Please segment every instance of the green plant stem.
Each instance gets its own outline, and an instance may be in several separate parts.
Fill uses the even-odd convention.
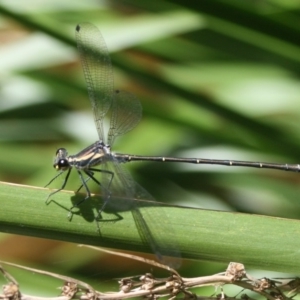
[[[239,262],[252,267],[279,271],[294,272],[298,271],[300,266],[299,254],[300,242],[298,237],[300,230],[300,222],[296,220],[229,212],[214,211],[179,207],[154,207],[141,208],[142,215],[144,209],[152,209],[155,216],[155,209],[164,209],[167,218],[150,224],[151,220],[145,220],[155,235],[156,231],[167,239],[170,244],[176,242],[183,258],[187,258],[226,263],[232,261]],[[97,197],[87,200],[73,216],[70,222],[67,217],[69,207],[82,196],[69,192],[61,192],[50,198],[56,200],[45,206],[45,200],[50,190],[28,186],[24,186],[0,182],[0,200],[1,204],[0,217],[0,230],[4,232],[45,238],[126,250],[151,252],[151,248],[143,243],[131,213],[127,211],[118,213],[123,219],[118,219],[114,213],[102,213],[103,219],[98,222],[94,220]],[[175,235],[169,235],[169,231],[161,232],[160,224],[166,227],[170,224]],[[176,237],[176,241],[172,240],[174,236]]]

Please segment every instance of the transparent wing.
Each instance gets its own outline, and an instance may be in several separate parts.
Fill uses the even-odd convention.
[[[100,140],[105,142],[103,123],[103,119],[110,107],[112,102],[113,92],[113,74],[110,57],[104,40],[99,30],[93,25],[89,23],[82,23],[77,25],[76,30],[76,39],[82,65],[87,86],[88,92],[92,107],[99,137]]]
[[[142,108],[140,102],[133,95],[125,92],[113,91],[113,75],[111,63],[108,51],[105,43],[100,32],[94,25],[87,23],[82,23],[76,26],[76,38],[88,91],[94,114],[95,121],[100,140],[105,142],[104,137],[103,119],[112,104],[112,111],[109,134],[108,135],[108,143],[112,145],[116,137],[124,134],[134,128],[138,123],[142,116]],[[145,202],[137,201],[137,199],[149,200],[153,200],[153,197],[133,180],[131,176],[122,167],[119,162],[111,157],[111,161],[103,162],[101,169],[105,172],[101,172],[102,178],[101,184],[104,195],[104,200],[109,200],[106,206],[113,206],[117,211],[130,210],[133,215],[142,240],[149,243],[155,254],[163,261],[166,255],[176,256],[177,263],[180,259],[180,253],[176,244],[175,234],[168,223],[162,206],[157,203]],[[169,236],[169,239],[165,239],[166,234],[175,236]],[[174,265],[179,264],[165,262]]]
[[[112,106],[112,112],[110,124],[110,128],[108,134],[108,145],[112,146],[116,137],[124,134],[133,129],[140,121],[142,117],[142,107],[140,101],[133,95],[127,92],[121,91],[115,91]]]
[[[153,252],[158,258],[162,262],[174,268],[179,267],[181,260],[181,255],[177,243],[176,235],[165,213],[163,206],[157,202],[155,202],[153,197],[142,187],[136,183],[129,173],[116,161],[113,161],[106,163],[106,170],[111,170],[114,174],[114,178],[110,186],[111,198],[107,205],[109,209],[112,208],[116,211],[131,211],[133,216],[139,233],[142,240],[145,244],[149,244]],[[107,183],[107,179],[103,181]],[[144,201],[137,201],[139,200],[146,200]]]

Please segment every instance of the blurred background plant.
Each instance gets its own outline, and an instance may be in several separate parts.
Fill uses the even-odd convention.
[[[51,163],[57,147],[65,147],[73,154],[98,139],[75,44],[74,32],[76,24],[85,21],[93,23],[101,30],[110,52],[114,68],[115,87],[135,94],[143,104],[143,119],[137,128],[117,141],[113,151],[135,154],[249,160],[284,163],[299,163],[300,141],[298,134],[300,130],[300,91],[299,2],[295,0],[283,1],[270,0],[252,1],[149,1],[112,1],[90,0],[79,2],[69,0],[31,1],[1,0],[0,5],[0,141],[0,180],[43,187],[55,174]],[[201,208],[244,212],[299,219],[300,214],[299,187],[300,179],[298,174],[278,171],[226,167],[151,163],[134,163],[126,165],[136,180],[147,189],[158,201]],[[77,278],[85,274],[94,280],[120,276],[120,264],[126,272],[140,269],[127,262],[112,259],[60,242],[0,234],[0,257],[42,266],[48,269],[66,272]],[[181,271],[192,276],[223,270],[224,266],[204,263],[197,264],[186,262]],[[75,173],[67,189],[75,189],[79,183]]]

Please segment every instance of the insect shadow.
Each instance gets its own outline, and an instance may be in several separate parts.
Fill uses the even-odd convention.
[[[83,201],[82,202],[83,193],[77,193],[71,197],[72,208],[68,209],[68,217],[71,222],[73,215],[81,216],[84,219],[89,222],[93,222],[95,221],[100,223],[107,222],[115,222],[123,220],[123,217],[119,214],[120,210],[120,206],[116,205],[116,201],[112,201],[107,204],[103,210],[103,201],[102,197],[98,195],[94,195]]]

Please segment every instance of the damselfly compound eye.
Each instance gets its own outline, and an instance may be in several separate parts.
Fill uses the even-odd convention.
[[[66,159],[60,159],[54,163],[53,166],[55,169],[60,170],[66,170],[70,168],[70,165],[68,160]]]
[[[56,157],[59,158],[65,158],[68,154],[66,149],[64,148],[59,148],[56,152]]]

